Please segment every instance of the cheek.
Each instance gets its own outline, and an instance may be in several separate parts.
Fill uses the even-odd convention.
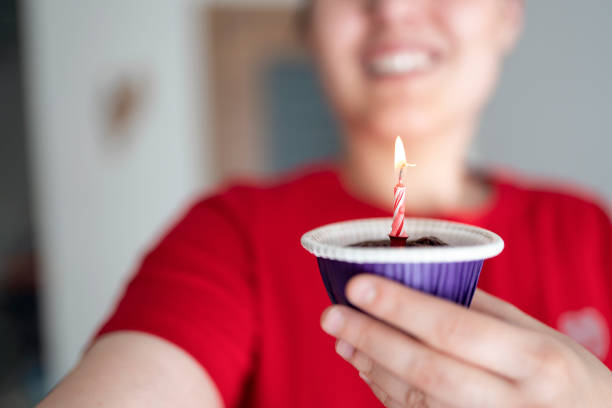
[[[319,6],[314,16],[314,31],[315,51],[322,79],[333,105],[343,111],[357,108],[350,106],[359,100],[358,96],[359,92],[363,91],[364,79],[360,61],[361,48],[365,39],[367,28],[367,21],[364,14],[353,1],[336,1]]]
[[[496,0],[443,0],[442,3],[448,6],[441,8],[440,19],[447,32],[448,38],[452,41],[453,57],[453,68],[455,73],[454,88],[453,94],[462,100],[463,107],[472,112],[479,111],[495,85],[503,53],[500,46],[500,2]]]
[[[459,45],[472,42],[477,39],[481,39],[486,40],[490,43],[495,43],[496,28],[499,27],[500,19],[500,4],[499,0],[442,0],[440,5],[437,9],[440,20],[447,30],[452,39]]]

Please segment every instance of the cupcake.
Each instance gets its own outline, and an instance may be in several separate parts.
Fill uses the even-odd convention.
[[[369,273],[388,278],[420,291],[469,307],[475,291],[484,260],[496,256],[503,250],[504,242],[497,234],[482,228],[454,222],[422,218],[405,218],[405,229],[410,236],[406,247],[390,247],[388,234],[392,219],[388,218],[370,218],[329,224],[307,232],[301,239],[302,246],[317,257],[319,269],[327,292],[332,302],[351,306],[345,295],[345,284],[356,274]]]

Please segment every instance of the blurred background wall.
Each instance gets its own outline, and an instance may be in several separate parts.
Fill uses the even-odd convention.
[[[527,9],[525,32],[516,50],[509,58],[498,90],[484,117],[480,134],[475,147],[476,155],[483,162],[509,166],[530,174],[561,180],[573,181],[601,194],[610,202],[612,198],[612,163],[608,157],[612,147],[612,125],[609,119],[612,114],[612,48],[606,38],[612,38],[612,25],[608,22],[612,12],[612,2],[601,0],[586,0],[578,2],[567,0],[524,1]]]
[[[201,77],[199,26],[195,26],[193,4],[186,1],[117,0],[100,2],[75,0],[43,1],[27,1],[23,10],[30,118],[30,162],[32,167],[36,241],[40,263],[40,305],[47,383],[52,386],[70,369],[104,316],[115,302],[127,274],[136,267],[141,254],[195,194],[212,180],[212,169],[208,167],[203,99],[204,92]]]
[[[235,173],[270,174],[316,158],[333,156],[338,150],[334,125],[318,90],[315,72],[290,34],[293,9],[297,1],[118,0],[100,2],[77,0],[28,0],[19,3],[21,41],[12,40],[23,51],[3,54],[0,84],[7,92],[2,105],[2,190],[1,203],[3,259],[37,259],[34,290],[38,293],[46,388],[56,383],[76,362],[90,336],[110,310],[142,254],[197,193],[208,190],[218,182]],[[601,0],[541,0],[527,3],[527,28],[516,52],[509,59],[499,88],[488,110],[471,156],[479,164],[505,166],[533,175],[578,183],[612,201],[612,162],[608,156],[612,148],[612,80],[612,51],[606,41],[612,34],[607,16],[612,15],[612,3]],[[25,128],[19,106],[25,92]]]

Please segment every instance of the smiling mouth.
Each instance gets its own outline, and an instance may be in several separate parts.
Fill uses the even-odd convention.
[[[368,72],[376,77],[397,76],[406,75],[414,73],[427,71],[433,67],[435,61],[431,53],[418,50],[413,50],[409,51],[401,51],[384,53],[371,57],[367,60],[366,65]]]

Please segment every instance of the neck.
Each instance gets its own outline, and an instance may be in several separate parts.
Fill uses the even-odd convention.
[[[403,138],[408,162],[415,163],[416,167],[405,168],[403,175],[403,183],[406,187],[406,207],[408,212],[415,214],[441,213],[474,208],[484,201],[488,193],[482,182],[478,182],[469,174],[466,162],[467,152],[473,131],[473,126],[468,125],[461,127],[455,127],[451,130],[434,134]],[[394,137],[379,138],[356,131],[346,133],[347,138],[346,149],[341,168],[341,176],[345,185],[349,191],[361,199],[383,208],[391,208],[393,187],[398,182],[393,168],[394,146]]]

